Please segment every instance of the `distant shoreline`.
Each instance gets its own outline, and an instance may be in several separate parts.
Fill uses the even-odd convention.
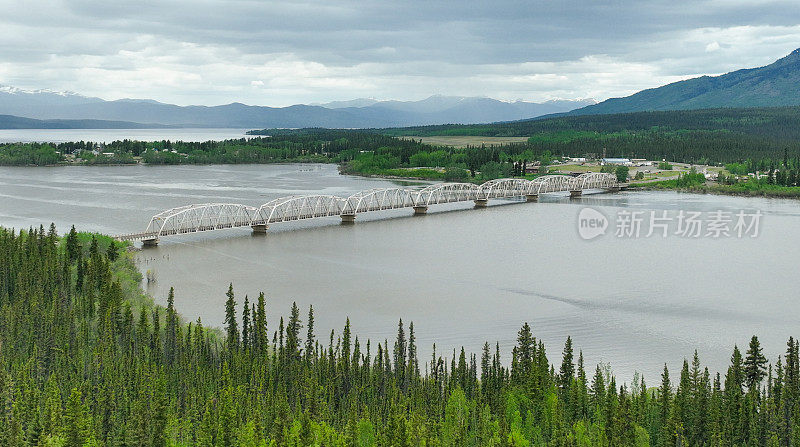
[[[746,189],[738,185],[708,185],[685,187],[672,187],[661,185],[649,185],[645,183],[633,184],[628,188],[629,190],[650,191],[665,191],[670,190],[682,193],[720,195],[738,197],[773,198],[783,199],[800,200],[800,190],[790,190],[789,187],[780,187],[770,188],[766,187],[751,189]]]

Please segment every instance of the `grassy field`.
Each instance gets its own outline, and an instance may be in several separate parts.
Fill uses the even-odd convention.
[[[660,172],[648,173],[644,174],[645,179],[666,178],[671,177],[675,177],[683,173],[688,172],[684,170],[677,171],[679,170],[668,171],[670,170],[658,171]]]
[[[428,137],[412,136],[405,136],[404,139],[422,140],[423,143],[432,145],[458,147],[488,145],[496,145],[514,143],[523,143],[527,141],[528,137],[498,137],[476,136],[432,136]]]
[[[559,172],[563,173],[576,172],[600,172],[601,166],[593,165],[571,165],[555,165],[550,167],[550,172]]]

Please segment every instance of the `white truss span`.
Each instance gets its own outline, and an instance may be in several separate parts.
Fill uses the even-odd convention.
[[[309,196],[295,196],[279,198],[262,205],[257,211],[253,220],[249,225],[266,225],[273,223],[341,215],[344,208],[344,199],[336,196],[326,195],[313,195]]]
[[[538,194],[565,191],[573,191],[577,189],[573,186],[577,181],[578,177],[569,177],[561,175],[548,175],[539,177],[531,181],[529,194],[534,195]],[[616,181],[615,176],[614,179]]]
[[[217,203],[208,203],[184,206],[164,211],[152,217],[149,223],[145,233],[154,233],[159,236],[189,233],[245,226],[249,226],[255,216],[257,209],[253,207],[239,204]]]
[[[382,188],[378,189],[372,189],[358,192],[345,199],[345,206],[342,215],[353,215],[364,212],[412,207],[415,206],[417,191],[409,189],[399,188]]]
[[[486,182],[480,186],[481,191],[484,195],[483,199],[498,198],[510,198],[524,196],[530,194],[531,186],[531,181],[523,179],[497,179]],[[558,176],[568,179],[570,177],[564,176]]]
[[[421,189],[395,188],[372,189],[358,192],[346,198],[328,195],[291,196],[276,199],[257,207],[227,203],[209,203],[184,206],[167,210],[153,216],[144,232],[119,236],[118,240],[133,240],[156,241],[163,236],[207,231],[248,226],[266,228],[269,224],[283,222],[334,216],[352,219],[359,213],[404,208],[427,209],[428,205],[472,201],[484,201],[495,198],[531,197],[546,193],[566,191],[573,193],[589,189],[618,189],[620,185],[615,175],[606,173],[587,173],[576,177],[561,175],[546,175],[533,180],[517,179],[495,179],[480,185],[466,183],[443,183],[430,185]]]
[[[415,206],[426,206],[436,204],[458,202],[482,199],[486,197],[482,192],[481,185],[466,183],[442,183],[429,186],[417,191],[416,201]]]
[[[573,178],[572,186],[574,190],[595,189],[612,188],[618,186],[618,184],[616,176],[608,173],[584,173],[577,177]]]

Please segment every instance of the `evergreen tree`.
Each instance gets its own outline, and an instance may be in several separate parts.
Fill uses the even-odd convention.
[[[295,302],[293,302],[289,320],[286,329],[286,353],[288,359],[292,361],[296,361],[300,359],[300,340],[299,335],[302,328],[302,324],[300,320],[300,312]]]
[[[177,313],[174,307],[174,288],[171,287],[168,294],[167,303],[166,323],[165,334],[165,354],[167,363],[172,364],[175,360],[177,344],[178,325],[179,323]]]
[[[575,367],[573,359],[573,350],[571,337],[568,336],[563,350],[562,359],[559,376],[559,387],[565,395],[574,377],[575,371]]]
[[[256,312],[254,318],[254,328],[253,328],[255,344],[258,351],[262,352],[266,351],[269,341],[267,327],[265,304],[265,297],[263,291],[258,296]]]
[[[224,322],[226,325],[226,341],[229,352],[233,353],[238,349],[240,340],[239,339],[239,332],[236,317],[234,294],[233,288],[231,283],[226,294],[227,298],[225,306],[225,318]]]
[[[314,348],[316,343],[314,329],[314,317],[313,306],[309,306],[309,310],[307,320],[307,333],[305,343],[305,360],[308,364],[311,362],[314,356],[315,352]]]
[[[658,434],[660,441],[660,445],[670,445],[671,443],[674,432],[673,427],[669,426],[672,400],[672,390],[667,366],[665,363],[662,375],[662,382],[659,391],[658,401],[659,405],[659,426],[661,427]]]
[[[752,392],[757,392],[761,382],[766,375],[766,370],[767,360],[763,354],[758,338],[754,335],[751,339],[744,363],[744,368],[745,382],[748,388]]]
[[[73,388],[70,394],[65,412],[63,417],[64,421],[64,447],[83,447],[87,439],[87,429],[86,412],[82,400],[81,392],[77,389]]]
[[[251,329],[250,304],[246,294],[243,305],[242,320],[242,345],[243,349],[248,350],[251,348],[251,336],[252,338]]]
[[[399,319],[397,335],[394,347],[394,361],[393,366],[395,373],[395,382],[398,387],[403,387],[405,380],[405,375],[407,348],[407,344],[402,319]]]

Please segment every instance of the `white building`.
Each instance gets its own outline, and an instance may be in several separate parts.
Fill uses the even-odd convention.
[[[630,159],[626,158],[604,158],[601,160],[601,164],[606,165],[615,165],[632,166],[632,163]]]

